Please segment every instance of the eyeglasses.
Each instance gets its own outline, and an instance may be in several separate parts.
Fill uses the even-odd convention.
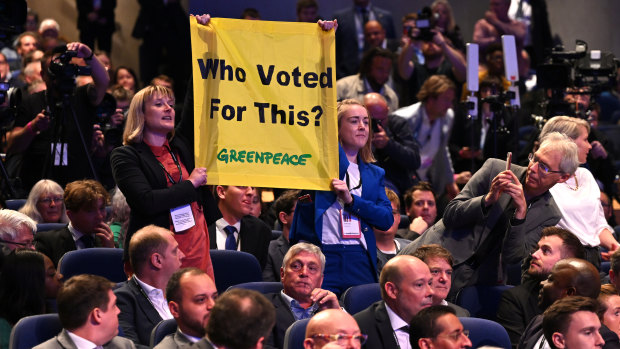
[[[436,336],[450,339],[454,341],[457,341],[460,337],[462,335],[466,336],[464,337],[469,337],[470,330],[464,330],[460,331],[456,331],[449,334],[441,335]]]
[[[367,335],[363,334],[354,335],[340,334],[330,334],[332,335],[324,334],[316,334],[311,336],[311,338],[319,338],[325,340],[329,342],[337,342],[337,344],[341,346],[345,346],[352,340],[353,340],[361,345],[364,345],[368,337]]]
[[[62,197],[50,197],[48,198],[44,198],[37,201],[46,205],[50,205],[53,201],[54,202],[58,204],[62,204],[64,200]]]
[[[33,241],[21,242],[7,241],[9,240],[0,239],[0,243],[3,243],[16,245],[24,247],[32,247],[34,246],[34,242]]]
[[[565,172],[561,171],[558,171],[550,170],[548,166],[540,161],[540,159],[532,153],[531,152],[528,156],[528,160],[531,162],[537,163],[538,165],[539,170],[544,174],[542,175],[547,175],[551,173],[557,173],[561,174]]]

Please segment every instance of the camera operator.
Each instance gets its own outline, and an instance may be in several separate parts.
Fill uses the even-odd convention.
[[[87,160],[93,134],[96,107],[102,100],[109,82],[107,71],[89,47],[79,42],[73,42],[63,46],[59,46],[46,53],[42,61],[42,76],[48,89],[26,97],[19,108],[14,130],[9,140],[8,157],[18,161],[21,154],[21,165],[17,171],[25,190],[29,190],[36,181],[42,178],[51,178],[63,186],[70,181],[87,178],[94,178],[94,174]],[[66,59],[73,54],[86,62],[91,68],[91,73],[94,83],[75,88],[75,76],[80,70]],[[80,139],[83,134],[84,142]],[[55,74],[51,68],[55,68]]]
[[[409,30],[409,35],[404,35],[402,39],[403,44],[403,48],[398,58],[398,75],[402,79],[403,91],[400,97],[400,105],[401,107],[413,104],[418,102],[416,96],[425,80],[432,75],[446,75],[457,87],[456,95],[460,96],[460,87],[466,79],[466,60],[462,53],[453,47],[439,30],[433,28],[434,22],[429,19],[430,26],[424,29],[427,34],[423,36],[423,29],[421,29],[418,23]],[[419,64],[414,59],[416,50],[421,50],[424,57],[424,64]],[[417,22],[420,22],[419,16]]]

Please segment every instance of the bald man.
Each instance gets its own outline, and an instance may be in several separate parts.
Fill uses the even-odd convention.
[[[304,349],[337,348],[344,348],[359,349],[365,340],[365,336],[361,334],[358,325],[353,317],[347,313],[339,309],[329,309],[316,314],[308,323],[306,330],[306,338],[304,341]],[[337,346],[342,343],[347,346]],[[334,337],[339,335],[340,338]]]
[[[409,347],[409,325],[414,316],[421,310],[432,305],[433,290],[431,286],[432,278],[429,267],[421,260],[410,255],[398,255],[387,262],[381,272],[380,281],[382,300],[374,303],[366,309],[354,315],[362,332],[369,336],[365,348],[380,349],[405,348]]]
[[[385,178],[385,185],[401,196],[409,188],[415,184],[414,177],[416,169],[420,166],[420,160],[419,149],[412,132],[406,120],[399,116],[389,114],[390,112],[387,101],[380,93],[372,92],[364,95],[363,101],[372,119],[373,127],[373,134],[372,143],[373,154],[377,160],[377,165],[384,169],[386,173]]]

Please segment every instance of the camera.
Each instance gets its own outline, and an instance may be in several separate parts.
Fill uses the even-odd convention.
[[[61,93],[71,93],[75,85],[75,78],[79,75],[91,75],[91,68],[88,66],[80,66],[71,63],[71,60],[77,56],[77,51],[69,50],[63,53],[52,60],[48,68],[51,77],[56,83],[57,88],[59,89]]]
[[[588,51],[588,44],[582,40],[576,40],[576,46],[574,51],[565,51],[561,45],[553,48],[545,62],[537,67],[538,86],[547,89],[551,90],[551,95],[546,102],[547,107],[545,118],[563,114],[574,115],[574,108],[564,101],[565,92],[570,90],[587,92],[577,92],[577,94],[586,94],[596,96],[602,92],[612,90],[616,84],[618,61],[612,53],[599,50]]]
[[[6,126],[10,124],[16,117],[17,106],[21,103],[21,90],[15,87],[11,87],[9,83],[3,81],[0,85],[0,126]]]
[[[119,127],[112,125],[111,117],[116,113],[116,101],[110,93],[106,93],[101,103],[96,107],[96,124],[98,124],[104,135],[107,144],[117,146],[121,145],[122,141],[122,134],[123,130],[122,125]]]
[[[427,5],[419,12],[417,18],[415,22],[415,26],[419,29],[419,35],[414,37],[412,33],[413,28],[409,28],[409,36],[413,39],[428,42],[432,41],[434,34],[431,30],[435,28],[437,20],[437,16],[433,14],[432,10]]]

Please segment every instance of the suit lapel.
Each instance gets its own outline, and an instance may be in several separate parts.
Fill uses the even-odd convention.
[[[63,234],[62,247],[64,251],[68,251],[77,250],[77,247],[72,235],[68,228],[68,226],[62,229],[64,229]]]
[[[381,302],[379,306],[375,309],[376,324],[378,332],[381,338],[382,343],[384,348],[397,348],[398,346],[394,337],[394,333],[387,311],[386,307],[384,302]]]
[[[70,337],[65,329],[63,329],[57,337],[56,336],[57,340],[62,347],[68,349],[78,349]]]
[[[131,288],[135,294],[138,306],[144,313],[151,323],[156,324],[163,320],[159,314],[134,278],[132,278],[128,283]]]

